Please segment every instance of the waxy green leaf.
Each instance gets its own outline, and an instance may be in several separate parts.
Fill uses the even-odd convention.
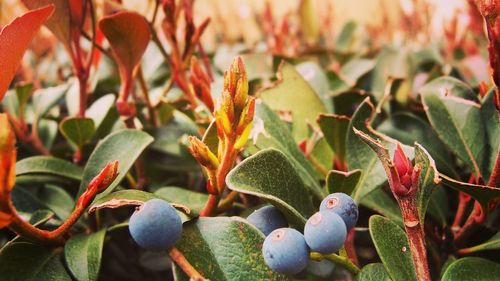
[[[320,128],[323,133],[325,139],[328,143],[334,152],[336,159],[342,163],[346,162],[345,161],[346,147],[346,137],[348,130],[350,119],[349,117],[343,115],[327,114],[320,114],[317,119],[317,124],[318,122]]]
[[[75,181],[80,181],[82,178],[82,174],[83,170],[78,166],[68,161],[62,159],[49,156],[35,156],[31,157],[25,158],[16,163],[16,177],[29,175],[34,176],[39,176],[44,175],[49,176],[60,177]]]
[[[378,263],[373,263],[367,265],[362,268],[360,272],[356,275],[356,281],[391,281],[391,279],[388,274],[383,265],[384,264]]]
[[[330,194],[336,192],[341,192],[346,194],[351,195],[353,191],[357,185],[362,174],[362,170],[355,170],[347,172],[339,171],[335,170],[331,170],[328,174],[326,178],[326,182],[327,192]]]

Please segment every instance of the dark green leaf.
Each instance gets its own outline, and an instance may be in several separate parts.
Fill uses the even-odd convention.
[[[358,273],[356,277],[356,281],[391,281],[391,279],[388,274],[383,265],[384,264],[378,263],[373,263],[365,266],[360,270],[362,271]]]
[[[308,123],[314,125],[316,117],[320,113],[328,111],[325,105],[316,93],[295,69],[293,66],[285,62],[282,62],[278,73],[279,81],[274,87],[266,89],[261,92],[261,99],[274,110],[286,111],[290,111],[293,119],[292,134],[296,141],[300,141],[308,136]],[[302,106],[297,106],[298,103]]]
[[[80,235],[71,237],[66,243],[64,247],[64,255],[66,263],[70,271],[75,278],[80,281],[93,280],[97,280],[101,263],[104,240],[106,233],[106,228],[95,233],[88,235]]]
[[[226,179],[226,183],[230,189],[239,192],[256,196],[270,202],[281,210],[287,217],[290,222],[300,227],[304,225],[308,217],[313,214],[316,208],[314,206],[307,190],[294,168],[286,156],[278,150],[274,149],[267,149],[259,152],[243,161],[234,168],[228,175]]]
[[[461,159],[465,162],[476,176],[486,174],[482,166],[484,162],[484,152],[486,148],[485,137],[485,133],[479,104],[470,100],[462,98],[462,92],[449,84],[449,80],[437,79],[421,88],[420,92],[426,113],[432,125],[444,143]]]
[[[119,160],[118,169],[119,174],[115,180],[102,194],[106,194],[112,191],[120,182],[142,152],[153,140],[151,136],[139,130],[125,129],[109,135],[99,143],[90,156],[84,170],[82,181],[80,185],[79,194],[83,193],[89,183],[110,161]]]
[[[484,177],[486,182],[494,168],[495,162],[499,152],[498,151],[500,147],[500,121],[499,114],[495,106],[494,101],[494,97],[495,89],[493,86],[492,88],[484,98],[483,98],[481,106],[481,112],[488,141],[488,146],[487,154],[490,157],[486,157],[484,167],[485,165],[485,173]]]
[[[483,258],[473,257],[466,257],[455,261],[447,268],[441,280],[444,281],[493,281],[497,280],[500,275],[500,264],[491,261]]]
[[[356,128],[368,134],[367,123],[372,119],[373,106],[369,100],[369,98],[366,98],[356,111],[349,124],[346,139],[346,159],[350,170],[359,169],[363,171],[358,184],[352,195],[353,199],[358,202],[367,194],[383,184],[386,180],[385,172],[375,152],[368,146],[354,133],[353,128]]]
[[[358,58],[354,58],[343,65],[338,75],[350,86],[353,87],[355,86],[359,78],[371,70],[375,66],[375,62],[370,59]]]
[[[197,270],[207,279],[220,281],[229,280],[290,280],[289,278],[273,271],[266,266],[263,259],[261,247],[265,237],[256,228],[252,226],[243,219],[236,217],[217,217],[215,218],[199,218],[198,220],[185,224],[181,241],[177,243],[177,247]]]
[[[70,143],[79,148],[91,140],[94,134],[95,130],[94,121],[89,118],[72,117],[64,119],[60,124],[59,128],[62,134],[66,139]]]
[[[299,72],[305,81],[311,86],[318,96],[323,102],[329,112],[333,110],[332,104],[330,98],[329,87],[329,83],[327,77],[320,66],[314,62],[308,61],[295,65],[295,69]]]
[[[60,255],[63,248],[49,248],[25,242],[11,243],[0,250],[0,277],[2,281],[17,281],[21,280],[26,281],[51,280],[64,281],[66,280],[71,281],[71,276],[67,273]]]
[[[459,181],[453,179],[441,174],[440,177],[444,185],[448,186],[458,191],[461,191],[471,196],[475,199],[481,204],[483,211],[488,212],[489,208],[488,209],[488,204],[490,201],[500,197],[500,188],[496,187],[492,187],[481,185],[472,184]]]
[[[154,194],[170,202],[181,204],[186,206],[190,208],[193,212],[198,213],[203,209],[208,199],[208,195],[203,193],[193,191],[178,187],[164,187],[156,190]]]
[[[347,172],[333,170],[328,173],[326,178],[326,182],[327,192],[330,194],[336,192],[341,192],[346,194],[351,195],[356,186],[357,185],[362,174],[361,170],[355,170]]]
[[[32,93],[33,88],[33,84],[26,84],[24,85],[17,85],[15,89],[19,105],[19,114],[20,116],[24,116],[24,109]]]
[[[419,186],[418,191],[417,204],[419,215],[421,225],[423,226],[428,204],[432,194],[437,187],[437,185],[440,181],[438,172],[436,169],[434,161],[423,147],[418,144],[415,144],[415,160],[414,158],[415,165],[417,165],[421,168],[421,172],[419,180]]]
[[[316,180],[323,178],[314,169],[310,163],[299,149],[293,139],[289,131],[285,125],[273,111],[267,106],[257,100],[256,109],[250,140],[258,149],[275,148],[286,154],[292,164],[306,186],[308,187],[312,194],[315,194],[318,198],[322,199],[321,188]]]
[[[59,100],[63,98],[64,95],[69,88],[69,81],[68,83],[53,87],[36,90],[33,95],[33,104],[35,116],[37,118],[43,117],[54,105],[56,105]]]
[[[369,228],[372,239],[381,260],[384,266],[392,280],[417,280],[413,265],[411,253],[405,233],[397,224],[386,218],[376,215],[369,218]]]
[[[478,245],[464,249],[459,250],[462,253],[470,253],[487,250],[496,250],[500,249],[500,231],[499,231],[487,241]]]
[[[376,63],[373,72],[370,88],[378,101],[382,98],[386,85],[389,78],[407,78],[410,74],[410,65],[408,53],[408,50],[404,48],[398,48],[391,46],[387,46],[380,51],[376,58]]]
[[[345,145],[347,130],[349,125],[350,119],[349,117],[341,115],[329,114],[319,114],[317,121],[324,135],[325,140],[326,140],[334,152],[336,157],[341,163],[345,163],[345,155],[346,151]]]
[[[31,175],[48,175],[57,177],[61,177],[76,181],[80,181],[82,178],[82,169],[78,166],[70,162],[57,158],[49,156],[34,156],[23,159],[16,163],[16,176]]]
[[[360,204],[368,208],[373,210],[382,215],[388,218],[402,227],[403,227],[403,222],[400,208],[393,197],[380,188],[377,188],[362,198]]]

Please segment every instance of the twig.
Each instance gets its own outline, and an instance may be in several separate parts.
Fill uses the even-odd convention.
[[[335,263],[336,264],[340,265],[355,275],[359,273],[360,269],[347,258],[346,257],[342,257],[336,254],[326,254],[326,255],[316,252],[310,252],[310,257],[312,260],[319,261],[326,259]]]
[[[193,267],[185,257],[182,252],[181,252],[176,248],[175,247],[170,250],[169,255],[172,260],[173,261],[189,276],[190,280],[197,281],[207,280]]]

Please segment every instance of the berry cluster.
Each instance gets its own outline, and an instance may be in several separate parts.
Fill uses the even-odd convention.
[[[129,231],[134,241],[143,248],[152,251],[158,251],[169,250],[181,238],[182,230],[182,222],[180,216],[172,205],[165,201],[160,199],[151,199],[138,208],[131,217],[129,223]]]
[[[251,214],[247,219],[267,236],[264,242],[262,250],[266,264],[272,269],[279,272],[287,274],[296,274],[304,270],[309,265],[309,255],[311,251],[327,254],[338,252],[344,243],[349,230],[355,226],[358,218],[358,207],[351,197],[343,193],[333,193],[324,198],[320,206],[320,210],[308,219],[304,229],[304,234],[292,228],[289,228],[285,218],[278,209],[272,206],[267,206],[260,209]]]

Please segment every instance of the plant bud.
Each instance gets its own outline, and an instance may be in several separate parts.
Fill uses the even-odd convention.
[[[219,162],[217,158],[203,142],[197,138],[193,136],[188,136],[188,140],[190,144],[189,149],[190,152],[193,156],[200,164],[208,169],[213,170],[217,169]]]

